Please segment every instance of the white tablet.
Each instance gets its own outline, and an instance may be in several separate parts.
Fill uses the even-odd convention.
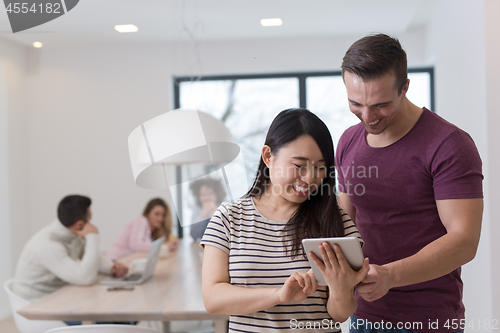
[[[322,261],[322,257],[318,246],[323,242],[327,242],[333,250],[333,245],[336,244],[340,247],[347,261],[353,269],[357,271],[362,267],[364,258],[361,247],[361,243],[356,237],[335,237],[331,238],[325,238],[303,239],[302,242],[304,249],[319,286],[326,286],[327,284],[319,268],[310,257],[309,253],[312,252]]]

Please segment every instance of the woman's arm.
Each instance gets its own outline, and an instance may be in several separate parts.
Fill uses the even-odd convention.
[[[230,284],[229,270],[229,255],[217,247],[205,245],[202,274],[202,286],[203,298],[206,310],[210,313],[220,313],[234,315],[248,314],[270,308],[278,304],[293,301],[301,301],[314,292],[318,287],[312,273],[295,273],[290,276],[282,287],[278,288],[250,288],[234,286]]]
[[[333,251],[327,242],[323,242],[319,247],[321,252],[323,261],[319,260],[311,251],[310,255],[313,260],[320,269],[328,285],[329,295],[327,305],[327,311],[334,320],[338,322],[344,322],[357,310],[357,302],[354,296],[354,287],[360,283],[367,275],[369,268],[369,260],[365,257],[362,268],[358,271],[354,271],[350,266],[338,245],[334,245]]]

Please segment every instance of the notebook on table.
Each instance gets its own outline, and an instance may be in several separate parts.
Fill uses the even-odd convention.
[[[165,237],[161,237],[154,241],[153,241],[149,252],[144,272],[140,272],[131,274],[125,277],[120,278],[110,279],[100,281],[100,285],[112,286],[135,285],[144,283],[148,280],[153,276],[158,259],[160,254],[161,246],[165,240]]]

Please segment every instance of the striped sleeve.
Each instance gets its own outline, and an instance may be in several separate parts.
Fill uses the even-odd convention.
[[[341,208],[340,207],[340,211],[343,221],[344,227],[345,237],[356,237],[360,241],[362,248],[364,245],[364,241],[354,223],[351,219],[349,215]]]
[[[225,203],[222,203],[213,215],[206,229],[203,237],[200,243],[200,245],[204,248],[205,245],[211,245],[216,247],[220,249],[229,254],[230,248],[230,225],[232,218]]]

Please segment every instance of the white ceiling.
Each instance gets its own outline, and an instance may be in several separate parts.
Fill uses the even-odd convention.
[[[52,21],[25,31],[12,34],[6,11],[0,9],[0,36],[29,46],[35,41],[41,41],[45,47],[62,47],[77,44],[100,44],[184,41],[193,38],[197,41],[214,40],[230,40],[349,35],[383,32],[396,35],[425,24],[437,0],[192,0],[81,0],[76,7],[64,15]],[[113,29],[115,24],[134,24],[140,28],[137,33],[120,34]],[[260,27],[260,19],[279,17],[284,21],[282,27]]]

